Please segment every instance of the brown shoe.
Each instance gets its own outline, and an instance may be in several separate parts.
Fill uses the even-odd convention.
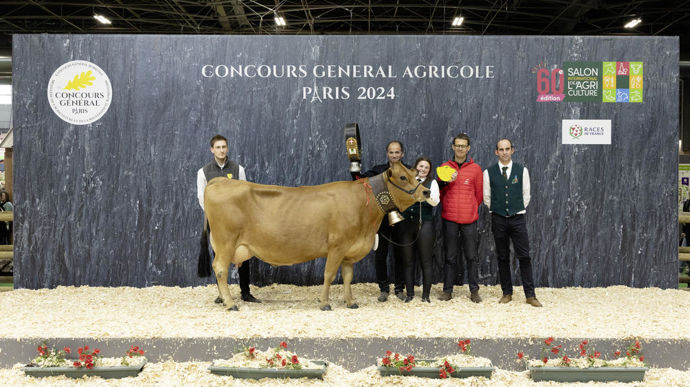
[[[510,294],[504,294],[499,301],[499,304],[504,304],[508,303],[512,301],[512,295]]]
[[[439,300],[444,301],[448,301],[452,299],[452,295],[451,293],[443,292],[438,298]]]
[[[542,307],[543,305],[538,301],[536,297],[529,297],[527,298],[526,299],[526,303],[529,304],[534,307]]]
[[[482,300],[478,293],[478,291],[474,292],[471,292],[470,299],[472,302],[476,303],[480,303]]]

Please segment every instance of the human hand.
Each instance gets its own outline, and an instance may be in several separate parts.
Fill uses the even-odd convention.
[[[454,172],[451,176],[450,182],[454,182],[456,179],[458,174],[457,170],[456,172]]]

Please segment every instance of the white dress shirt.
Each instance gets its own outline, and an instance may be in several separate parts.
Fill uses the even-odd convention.
[[[528,170],[527,168],[523,166],[523,176],[522,185],[523,203],[525,208],[527,208],[531,198],[530,193],[530,180]],[[483,200],[485,205],[490,209],[491,207],[491,191],[489,174],[488,169],[483,171]],[[508,165],[504,165],[499,162],[498,164],[500,172],[502,172],[502,168],[507,166],[506,175],[510,176],[512,169],[513,164],[512,159]],[[526,213],[526,209],[519,212],[517,214],[522,214]]]

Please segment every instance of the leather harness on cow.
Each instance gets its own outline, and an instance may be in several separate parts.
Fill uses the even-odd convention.
[[[397,213],[397,215],[402,220],[402,216],[396,211],[400,208],[395,204],[393,196],[390,193],[386,184],[386,180],[396,188],[412,196],[422,183],[419,181],[413,189],[407,190],[398,185],[389,177],[383,177],[387,174],[385,172],[369,178],[369,183],[371,187],[373,195],[380,210],[385,214],[389,214],[393,212]],[[382,237],[392,244],[403,247],[411,246],[417,241],[422,224],[421,215],[415,239],[411,242],[407,244],[402,244],[394,242],[393,240],[379,232]],[[420,214],[421,212],[421,201],[420,203]]]

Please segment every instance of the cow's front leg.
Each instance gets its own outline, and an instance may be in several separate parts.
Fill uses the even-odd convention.
[[[331,310],[331,307],[329,303],[329,289],[331,284],[335,278],[339,266],[342,260],[342,255],[333,253],[334,252],[329,251],[326,262],[324,274],[324,284],[320,300],[320,310],[327,311]]]
[[[358,305],[354,301],[352,294],[351,286],[351,282],[353,278],[353,263],[343,262],[341,268],[341,273],[343,278],[345,298],[346,304],[348,308],[353,309],[357,309]]]
[[[230,293],[227,281],[230,262],[226,257],[226,255],[222,255],[217,253],[212,265],[215,273],[220,296],[225,306],[232,311],[237,311],[238,307],[235,305]]]

